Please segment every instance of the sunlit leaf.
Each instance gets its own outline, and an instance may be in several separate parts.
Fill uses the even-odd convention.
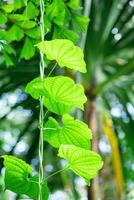
[[[30,94],[33,98],[38,99],[40,95],[41,96],[44,96],[44,104],[47,108],[50,111],[58,114],[62,114],[67,113],[71,111],[73,107],[77,107],[83,110],[84,106],[83,105],[86,101],[86,96],[84,95],[84,91],[83,87],[79,84],[74,84],[74,81],[71,79],[67,77],[58,76],[56,77],[51,77],[47,78],[42,81],[38,78],[35,79],[29,83],[28,84],[25,91]]]
[[[57,76],[59,77],[53,77],[45,79],[44,84],[45,89],[46,89],[45,93],[45,97],[44,104],[48,109],[49,110],[58,114],[63,114],[68,112],[72,110],[73,107],[77,107],[83,110],[84,109],[83,105],[86,101],[86,98],[84,94],[84,90],[82,86],[79,84],[74,84],[74,81],[71,79],[67,77]]]
[[[86,124],[76,119],[75,121],[73,117],[72,117],[67,114],[65,115],[63,115],[62,122],[63,120],[63,124],[61,127],[58,123],[54,118],[50,117],[49,118],[44,127],[45,128],[44,133],[44,139],[50,143],[53,146],[57,148],[62,144],[73,144],[77,146],[82,147],[86,149],[89,149],[90,147],[90,140],[92,137],[91,131]]]
[[[101,157],[96,153],[92,151],[83,149],[84,148],[77,147],[73,145],[61,145],[59,149],[59,151],[58,156],[68,160],[68,162],[67,167],[79,176],[85,179],[85,180],[88,185],[90,183],[90,179],[94,178],[97,174],[98,170],[102,168],[103,163]]]
[[[44,95],[44,93],[43,80],[42,82],[40,78],[35,78],[35,79],[28,83],[26,87],[25,92],[29,94],[35,99],[39,99],[39,97]]]
[[[11,190],[12,191],[18,194],[25,194],[30,197],[35,199],[38,195],[38,175],[32,176],[34,177],[29,178],[30,174],[33,172],[33,168],[25,162],[22,160],[12,156],[8,156],[6,155],[0,157],[4,158],[4,165],[6,170],[5,173],[5,189]],[[42,185],[42,196],[44,196],[44,200],[47,200],[48,198],[48,191],[46,182],[44,181]]]
[[[9,13],[13,11],[14,9],[14,4],[13,3],[11,4],[2,5],[1,8],[3,10],[7,13]]]
[[[77,70],[84,73],[86,72],[86,66],[85,62],[83,58],[84,56],[82,51],[81,48],[78,47],[73,44],[74,43],[70,41],[65,39],[57,39],[50,41],[45,41],[41,42],[36,46],[43,52],[44,52],[49,60],[56,60],[60,67],[67,67],[72,69]]]

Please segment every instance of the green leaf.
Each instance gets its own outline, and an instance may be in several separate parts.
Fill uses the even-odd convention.
[[[40,40],[40,31],[39,27],[35,27],[37,28],[33,28],[25,32],[26,35],[34,39],[39,40]]]
[[[59,39],[63,38],[64,39],[68,39],[75,43],[76,43],[76,40],[77,42],[79,38],[78,34],[73,31],[70,30],[65,28],[60,28],[56,26],[55,26],[54,30],[53,39],[58,39],[59,37]]]
[[[85,179],[86,183],[88,184],[90,183],[90,179],[94,178],[97,174],[97,171],[102,168],[103,163],[101,157],[96,153],[92,151],[83,149],[84,148],[77,147],[73,145],[61,145],[59,149],[59,151],[58,156],[68,160],[67,168],[68,168],[78,175],[79,176]]]
[[[53,0],[53,1],[50,5],[46,7],[46,15],[49,20],[52,21],[59,26],[63,26],[64,25],[65,15],[65,5],[63,1],[64,0]]]
[[[8,17],[10,20],[18,22],[16,21],[23,21],[28,20],[28,18],[21,14],[9,14]]]
[[[88,24],[90,20],[89,18],[84,16],[72,13],[72,24],[75,31],[82,32],[86,31]]]
[[[44,95],[44,89],[43,82],[39,77],[32,80],[32,81],[28,83],[25,89],[25,92],[29,94],[35,99],[39,99],[39,97]]]
[[[87,125],[79,120],[73,120],[75,119],[67,114],[65,116],[64,114],[62,118],[63,124],[61,127],[58,123],[54,118],[50,117],[49,118],[44,127],[45,128],[44,135],[44,139],[50,143],[53,146],[57,148],[62,144],[73,144],[79,147],[86,148],[84,149],[89,149],[90,147],[90,139],[92,138],[92,134],[90,129],[89,129]]]
[[[0,39],[1,37],[0,41],[2,39],[5,39],[6,33],[6,31],[2,29],[0,29]]]
[[[19,9],[25,6],[25,0],[15,0],[14,5],[14,10],[15,10]]]
[[[9,46],[8,42],[7,44],[3,44],[3,47],[5,51],[9,54],[14,54],[15,56],[16,53],[14,49],[10,46]]]
[[[74,81],[71,79],[67,77],[58,76],[56,77],[51,77],[47,78],[42,81],[41,80],[40,78],[37,78],[32,81],[26,86],[26,90],[25,91],[30,94],[33,98],[37,99],[41,96],[45,96],[44,100],[44,104],[47,108],[50,111],[59,114],[63,115],[61,114],[67,113],[72,110],[73,107],[77,107],[83,110],[84,106],[83,105],[86,101],[86,96],[84,95],[84,91],[83,87],[79,84],[74,84]]]
[[[13,4],[8,4],[1,6],[1,9],[5,11],[7,13],[9,13],[13,11],[14,9],[14,4],[12,3]]]
[[[50,41],[45,41],[41,42],[36,46],[43,52],[44,52],[49,60],[56,60],[59,66],[62,67],[67,67],[71,69],[77,70],[84,73],[86,72],[86,66],[85,62],[83,58],[84,58],[83,51],[78,47],[74,45],[71,41],[63,39],[57,39]]]
[[[39,11],[34,5],[32,2],[29,2],[26,7],[25,11],[24,11],[23,15],[29,19],[34,19],[38,16],[39,12]]]
[[[6,37],[6,39],[9,43],[13,41],[17,41],[21,40],[24,36],[24,31],[23,33],[22,29],[20,29],[17,25],[13,25],[7,32]]]
[[[67,4],[69,7],[75,10],[77,10],[81,9],[79,0],[70,0]]]
[[[22,28],[26,30],[33,28],[36,26],[36,22],[32,21],[22,21],[15,23]]]
[[[44,19],[44,28],[46,33],[50,31],[51,29],[52,22],[51,24],[51,22],[45,14]]]
[[[14,65],[14,64],[12,60],[9,55],[5,52],[4,52],[3,56],[4,54],[4,59],[7,67],[15,66]]]
[[[5,174],[5,188],[14,192],[18,194],[25,194],[31,198],[35,199],[38,195],[38,175],[32,176],[34,177],[29,178],[30,174],[33,172],[33,168],[25,162],[22,160],[12,156],[9,156],[5,155],[0,157],[4,158],[4,165],[6,169]],[[44,200],[48,200],[48,191],[46,182],[44,181],[42,185],[42,197],[45,193]]]
[[[35,48],[31,40],[30,40],[27,36],[23,47],[21,53],[20,57],[21,59],[24,58],[26,60],[28,60],[34,56],[35,52]]]
[[[28,196],[33,196],[38,197],[38,189],[39,185],[38,187],[39,175],[37,174],[33,176],[34,177],[29,178],[30,182],[36,182],[36,184],[31,185],[31,190],[29,192]],[[48,198],[49,194],[46,180],[44,178],[42,185],[42,195],[43,199],[42,197],[43,200],[48,200]]]
[[[7,22],[7,18],[4,13],[0,12],[0,24],[5,24]]]

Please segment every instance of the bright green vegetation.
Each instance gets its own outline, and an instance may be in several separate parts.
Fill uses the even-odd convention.
[[[61,128],[58,124],[55,119],[51,117],[46,123],[44,127],[44,139],[48,141],[51,145],[55,147],[59,147],[59,152],[58,156],[68,160],[69,162],[65,168],[71,170],[86,180],[86,184],[90,184],[90,179],[95,177],[99,169],[101,169],[103,163],[99,155],[87,149],[91,148],[90,141],[92,135],[86,124],[78,120],[74,120],[72,116],[62,114],[68,113],[75,106],[83,110],[83,106],[86,100],[83,87],[79,84],[74,84],[73,80],[67,77],[58,76],[56,77],[49,77],[41,80],[41,78],[37,78],[31,81],[27,86],[25,91],[30,94],[33,98],[38,99],[41,97],[44,97],[44,106],[50,111],[55,113],[59,115],[63,115],[63,127]],[[28,176],[33,170],[30,166],[23,161],[11,156],[3,156],[4,160],[4,165],[6,169],[5,182],[5,187],[10,190],[19,194],[25,194],[35,199],[38,195],[38,175],[28,178]],[[48,59],[57,61],[59,65],[67,66],[67,63],[69,63],[69,67],[73,65],[74,61],[78,59],[80,63],[84,63],[82,52],[78,47],[78,55],[77,54],[77,50],[71,41],[71,45],[72,52],[70,52],[70,48],[68,48],[68,44],[70,44],[70,41],[66,40],[61,40],[61,44],[64,43],[63,55],[62,54],[61,47],[57,48],[56,49],[55,54],[53,58],[50,56],[51,52],[51,48],[46,51],[45,42],[43,44],[39,44],[38,47],[41,51],[45,52]],[[48,199],[47,195],[43,196],[45,191],[47,194],[46,188],[46,184],[45,179],[41,186],[42,196],[42,200]],[[53,44],[58,47],[60,40],[53,40],[48,43],[50,48]],[[60,62],[59,60],[60,54],[61,55]],[[68,55],[71,55],[71,60],[70,58]],[[64,52],[65,48],[66,52]],[[81,56],[79,56],[80,52]]]
[[[92,135],[91,131],[85,123],[72,117],[69,113],[75,108],[84,110],[84,105],[87,99],[84,93],[84,89],[81,84],[77,84],[70,78],[66,76],[58,76],[50,77],[53,70],[57,67],[61,68],[66,67],[86,74],[86,66],[82,49],[74,44],[75,37],[78,37],[77,33],[71,31],[66,28],[61,35],[67,34],[69,38],[63,39],[44,40],[44,33],[45,29],[51,29],[51,22],[56,24],[55,31],[55,36],[57,31],[56,29],[61,27],[63,23],[64,15],[68,14],[67,7],[75,9],[80,9],[78,1],[71,1],[65,5],[62,0],[58,1],[54,0],[51,5],[46,0],[46,15],[44,15],[44,2],[40,0],[40,10],[35,7],[34,3],[38,6],[38,2],[29,1],[22,15],[20,14],[9,14],[8,17],[12,20],[17,22],[8,30],[8,33],[5,37],[8,42],[19,41],[25,37],[25,41],[19,57],[27,60],[34,56],[36,46],[40,53],[40,77],[38,77],[29,82],[26,87],[25,92],[31,95],[32,97],[40,102],[39,129],[40,129],[39,150],[39,172],[32,176],[33,168],[22,160],[12,156],[3,155],[5,170],[5,188],[19,194],[24,194],[33,199],[43,200],[47,200],[49,195],[48,194],[47,181],[49,177],[44,176],[43,165],[43,138],[51,145],[54,147],[59,148],[58,156],[67,160],[68,162],[64,168],[60,170],[71,170],[79,176],[83,178],[88,185],[90,184],[90,180],[96,176],[99,169],[101,169],[103,164],[101,157],[96,153],[90,150],[91,148],[91,143]],[[70,19],[67,19],[69,24],[72,16],[72,24],[75,30],[80,31],[79,27],[84,31],[89,19],[73,13],[71,13]],[[60,126],[56,120],[50,116],[48,120],[44,119],[45,114],[43,109],[44,105],[48,113],[48,111],[62,116],[63,126]],[[24,5],[21,1],[8,5],[2,6],[2,10],[10,13],[13,10],[20,9]],[[47,64],[54,63],[52,70],[46,78],[44,72],[44,71]],[[39,14],[40,11],[40,29],[37,25],[34,20]],[[3,12],[1,23],[6,22],[6,18]],[[8,56],[7,66],[13,63]],[[7,50],[9,54],[13,52],[12,48]],[[56,17],[57,12],[59,16],[60,11],[60,16]],[[4,52],[6,57],[9,55]],[[53,177],[56,173],[49,176]],[[45,17],[44,22],[42,17]],[[76,25],[77,22],[79,26]]]

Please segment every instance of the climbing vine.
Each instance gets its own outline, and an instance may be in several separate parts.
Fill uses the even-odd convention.
[[[40,137],[39,140],[39,173],[33,176],[32,173],[34,170],[31,166],[20,159],[12,156],[5,155],[1,156],[4,160],[5,172],[5,189],[8,189],[18,194],[24,194],[33,199],[44,200],[48,200],[49,195],[47,181],[50,178],[64,170],[71,170],[79,176],[83,178],[88,185],[90,184],[90,180],[96,176],[98,170],[101,169],[103,163],[100,156],[96,153],[90,150],[91,146],[90,142],[92,138],[92,134],[91,131],[85,123],[72,117],[70,113],[75,108],[83,110],[86,99],[83,86],[80,84],[76,84],[71,78],[64,76],[51,76],[54,69],[57,68],[67,68],[84,73],[86,73],[86,66],[82,49],[74,44],[78,38],[78,32],[86,29],[88,19],[74,12],[80,9],[80,6],[77,0],[70,0],[65,3],[63,0],[43,1],[44,0],[36,1],[36,0],[24,2],[20,0],[16,0],[13,4],[1,6],[1,14],[3,16],[4,23],[9,19],[14,23],[12,27],[7,30],[3,39],[7,41],[7,46],[9,47],[11,42],[20,40],[25,37],[24,45],[19,58],[27,60],[34,56],[36,50],[40,55],[40,76],[28,83],[24,91],[39,102],[40,107],[39,120]],[[59,157],[68,161],[65,167],[57,172],[46,177],[43,170],[44,168],[43,155],[44,153],[43,142],[46,141],[55,148],[57,148]],[[61,116],[62,120],[62,126],[52,117],[47,118],[44,112],[44,105],[48,112]],[[45,68],[49,67],[44,62],[53,64],[52,69],[48,75],[44,74]],[[13,11],[19,11],[21,7],[25,8],[22,14],[8,14]],[[48,38],[53,25],[54,32],[51,40]],[[11,46],[12,51],[9,53],[3,47],[3,55],[12,53],[13,49]],[[8,34],[15,33],[13,38]],[[72,26],[73,27],[73,31],[68,28]],[[11,59],[8,63],[12,64]]]

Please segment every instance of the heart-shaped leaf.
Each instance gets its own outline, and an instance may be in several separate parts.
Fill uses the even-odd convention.
[[[39,99],[39,97],[44,95],[44,91],[43,93],[44,89],[43,82],[40,77],[38,77],[32,80],[32,81],[28,83],[25,89],[25,92],[29,94],[35,99]]]
[[[50,111],[61,115],[65,113],[67,113],[71,111],[73,107],[77,107],[83,110],[84,106],[83,105],[86,101],[86,96],[85,96],[83,87],[79,84],[74,84],[74,81],[71,79],[67,77],[58,76],[56,77],[50,77],[43,80],[43,81],[39,78],[37,78],[32,81],[26,86],[26,90],[25,91],[30,94],[33,98],[37,99],[41,96],[44,96],[44,104],[47,108]]]
[[[53,39],[55,40],[47,41],[43,41],[36,45],[42,52],[44,52],[49,60],[56,60],[56,61],[60,67],[67,67],[71,69],[77,70],[84,73],[86,72],[86,65],[84,59],[83,60],[84,56],[83,51],[78,47],[73,44],[74,43],[69,40],[63,39]]]
[[[80,121],[81,120],[74,120],[74,118],[67,114],[65,115],[63,115],[62,120],[63,122],[63,126],[60,126],[58,123],[54,118],[50,117],[49,118],[44,127],[45,128],[44,135],[44,139],[50,143],[53,146],[57,148],[62,144],[73,144],[79,147],[86,148],[84,149],[89,149],[90,147],[90,139],[92,138],[92,134],[91,131],[85,123]]]
[[[79,176],[85,179],[86,183],[88,184],[90,183],[90,179],[94,178],[97,174],[97,171],[102,168],[103,163],[100,156],[96,153],[92,151],[83,149],[84,148],[77,147],[73,145],[61,145],[59,151],[58,156],[68,160],[67,168],[73,171]]]
[[[4,158],[4,165],[6,170],[5,173],[5,189],[8,189],[18,194],[24,194],[34,199],[38,197],[38,187],[39,189],[38,182],[38,175],[32,176],[34,177],[29,178],[30,174],[33,172],[33,168],[25,162],[22,160],[12,156],[5,155],[0,157]],[[48,192],[47,185],[45,181],[43,181],[42,186],[42,195],[44,200],[48,200]]]

